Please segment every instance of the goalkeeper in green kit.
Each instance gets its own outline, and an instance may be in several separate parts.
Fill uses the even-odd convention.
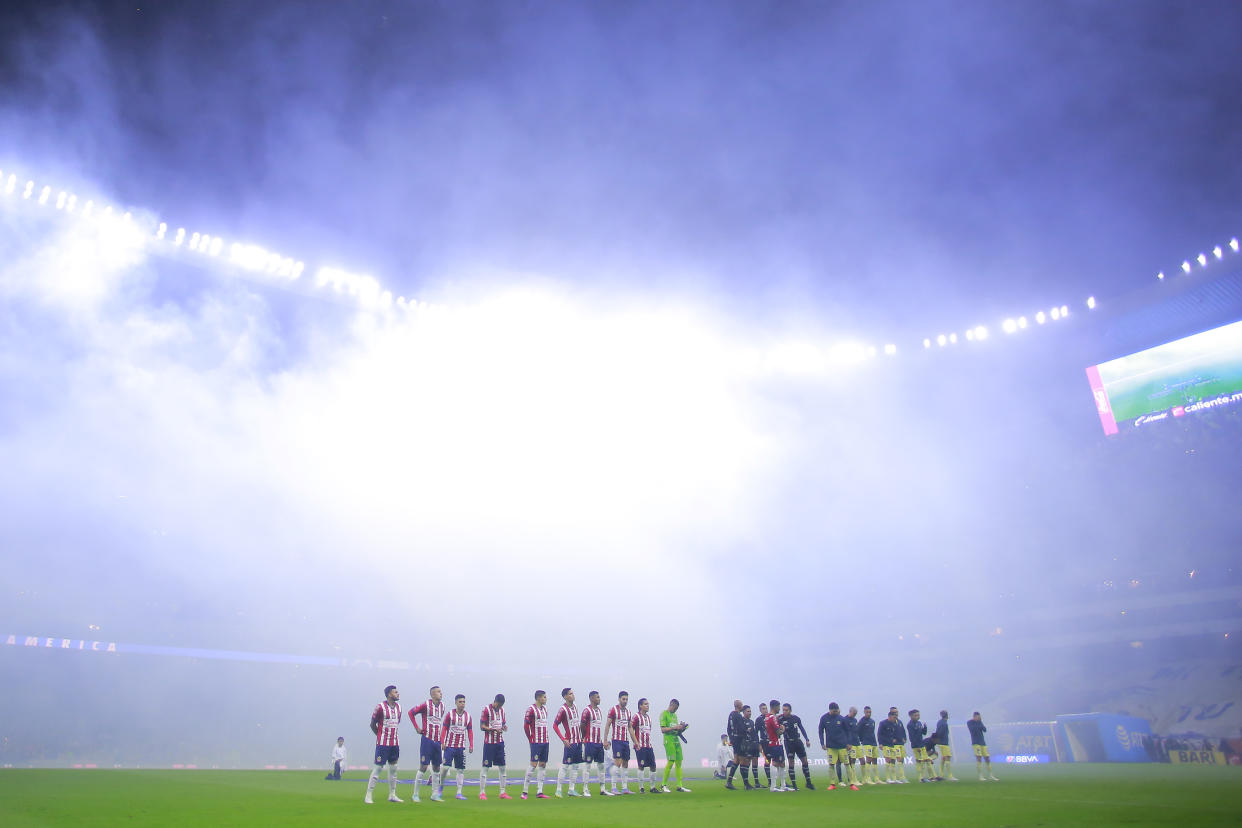
[[[668,784],[670,771],[675,768],[677,792],[687,793],[691,790],[683,786],[682,768],[684,756],[682,745],[683,738],[682,734],[689,724],[679,721],[676,713],[679,707],[679,701],[675,698],[670,701],[668,708],[661,713],[659,722],[664,738],[664,744],[667,760],[663,780],[663,792],[669,792]]]

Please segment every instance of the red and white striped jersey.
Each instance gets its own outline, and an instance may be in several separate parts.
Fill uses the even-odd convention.
[[[443,724],[445,713],[443,701],[436,703],[428,700],[409,711],[409,717],[416,729],[422,731],[423,736],[434,741],[441,741]],[[423,719],[420,728],[419,718]]]
[[[481,727],[486,726],[502,727],[507,723],[503,707],[499,709],[494,709],[491,703],[483,708],[480,717]],[[496,744],[504,742],[503,731],[483,730],[484,744]]]
[[[443,748],[463,748],[467,746],[467,738],[469,743],[469,747],[473,750],[473,735],[472,720],[468,712],[451,709],[443,721],[444,732],[443,739]]]
[[[539,706],[531,704],[526,711],[524,719],[524,729],[529,742],[536,744],[545,744],[549,742],[547,711],[546,706]]]
[[[567,740],[570,745],[581,743],[581,723],[579,719],[577,708],[567,703],[561,706],[556,715],[553,725],[558,737]]]
[[[783,727],[779,723],[776,715],[769,713],[764,719],[762,724],[767,736],[769,746],[779,746],[783,731]]]
[[[647,748],[651,747],[651,730],[652,726],[649,714],[635,713],[632,718],[635,732],[634,744],[635,748]]]
[[[609,718],[614,721],[611,728],[610,741],[623,741],[628,742],[630,738],[630,727],[631,712],[628,707],[624,708],[619,705],[612,707],[609,713]]]
[[[604,715],[602,709],[597,706],[589,706],[584,709],[580,720],[584,742],[594,744],[602,742],[602,734],[604,723]]]
[[[376,705],[371,718],[372,723],[379,726],[377,733],[377,746],[398,746],[398,730],[401,719],[401,708],[399,703],[385,701]]]

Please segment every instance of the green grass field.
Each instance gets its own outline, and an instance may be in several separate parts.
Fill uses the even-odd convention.
[[[323,781],[323,771],[0,770],[0,825],[10,828],[37,826],[198,826],[238,825],[359,826],[432,823],[450,826],[498,825],[631,826],[698,824],[715,826],[805,825],[828,819],[843,825],[888,826],[1047,826],[1176,825],[1190,827],[1242,824],[1242,768],[1156,765],[1053,765],[1017,768],[997,766],[1000,783],[977,783],[971,762],[961,782],[867,787],[858,792],[816,790],[785,794],[724,790],[716,780],[687,779],[694,793],[582,799],[510,801],[477,801],[477,788],[467,785],[468,801],[454,801],[451,787],[444,803],[409,803],[410,784],[399,786],[403,804],[388,803],[386,783],[377,786],[375,805],[363,805],[364,775],[355,771],[339,782]]]

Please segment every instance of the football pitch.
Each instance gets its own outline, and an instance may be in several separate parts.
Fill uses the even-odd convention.
[[[1098,765],[996,766],[1001,782],[976,782],[972,763],[962,765],[961,782],[868,786],[859,791],[825,791],[821,771],[817,790],[788,793],[726,791],[717,779],[686,779],[693,793],[519,801],[520,783],[510,787],[513,801],[498,800],[493,779],[488,801],[477,800],[478,786],[467,785],[467,801],[455,801],[455,787],[445,787],[446,802],[430,802],[425,788],[421,804],[409,803],[411,784],[399,785],[400,804],[386,802],[387,786],[381,779],[372,805],[364,805],[365,774],[354,771],[339,782],[324,781],[322,771],[0,770],[0,824],[8,828],[35,826],[251,826],[291,824],[300,826],[445,825],[567,826],[702,825],[714,826],[811,825],[824,821],[867,826],[983,826],[1242,825],[1242,768],[1165,765]]]

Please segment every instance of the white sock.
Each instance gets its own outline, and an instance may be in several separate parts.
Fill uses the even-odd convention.
[[[372,792],[376,784],[382,766],[377,764],[373,768],[368,781],[367,791],[368,793]]]
[[[457,794],[461,794],[463,790],[464,782],[465,775],[463,770],[458,770],[456,777]]]
[[[557,778],[557,783],[556,788],[558,793],[561,791],[565,778],[566,767],[562,764],[558,769]]]
[[[524,794],[528,792],[533,769],[533,767],[528,767],[525,772],[522,791]]]
[[[500,793],[505,793],[507,785],[505,765],[498,768],[499,784]]]
[[[537,773],[537,793],[541,793],[543,792],[546,779],[546,766],[539,766]]]
[[[620,768],[615,765],[612,768],[610,779],[611,790],[615,792],[618,790],[618,783]]]
[[[568,784],[569,782],[569,790],[571,793],[575,791],[577,779],[582,770],[581,765],[574,765],[570,767]]]
[[[479,778],[479,783],[480,793],[485,793],[488,779],[488,770],[485,768],[480,771]]]
[[[396,796],[397,779],[396,771],[397,771],[396,765],[390,762],[388,765],[388,779],[390,791],[390,796]]]

